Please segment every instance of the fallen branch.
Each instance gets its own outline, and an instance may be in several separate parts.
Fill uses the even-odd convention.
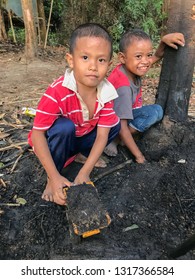
[[[29,143],[27,142],[17,142],[19,143],[15,143],[5,147],[1,148],[0,147],[0,152],[10,150],[8,149],[16,148],[21,149],[21,147],[19,146],[26,145]]]
[[[113,167],[106,171],[101,173],[102,174],[97,175],[93,180],[94,183],[105,176],[106,176],[119,170],[123,168],[127,165],[133,162],[131,161],[133,160],[128,160],[118,165]]]
[[[186,254],[187,253],[191,250],[194,250],[195,246],[195,234],[192,234],[191,236],[180,245],[178,246],[170,252],[168,254],[169,257],[173,259],[175,259]]]

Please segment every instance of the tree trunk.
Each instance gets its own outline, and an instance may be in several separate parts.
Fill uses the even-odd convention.
[[[180,32],[184,34],[186,43],[184,47],[179,47],[178,51],[168,47],[166,48],[162,66],[159,85],[157,95],[156,103],[160,104],[163,108],[165,113],[169,118],[170,120],[182,122],[186,121],[188,116],[188,108],[191,91],[193,73],[194,69],[195,57],[195,20],[194,16],[195,8],[194,0],[171,0],[168,18],[167,27],[167,33]]]
[[[21,0],[25,28],[25,52],[26,58],[31,60],[37,56],[37,39],[35,27],[34,23],[33,10],[32,4],[32,0]]]
[[[38,15],[38,19],[40,31],[41,42],[43,43],[45,42],[46,34],[46,27],[45,14],[44,9],[43,0],[37,0],[37,5]]]
[[[3,11],[0,6],[0,41],[6,41],[7,39],[7,35],[4,22]]]

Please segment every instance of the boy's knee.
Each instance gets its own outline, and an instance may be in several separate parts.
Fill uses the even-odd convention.
[[[60,118],[56,120],[50,129],[49,128],[48,134],[50,134],[65,135],[73,133],[75,133],[75,126],[73,122],[69,119],[65,118]]]
[[[158,104],[155,104],[155,108],[157,117],[157,121],[160,121],[163,117],[164,112],[163,111],[162,107]]]

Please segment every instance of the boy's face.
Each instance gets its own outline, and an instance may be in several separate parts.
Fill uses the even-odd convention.
[[[139,40],[135,39],[129,46],[126,50],[125,53],[119,53],[119,58],[121,63],[124,64],[129,73],[130,78],[132,77],[145,75],[150,68],[152,64],[152,60],[153,52],[152,42],[149,40],[145,40],[143,39]]]
[[[100,37],[82,37],[77,39],[73,54],[67,54],[66,57],[70,67],[73,69],[75,78],[77,83],[78,91],[88,88],[97,88],[97,85],[103,80],[107,73],[110,62],[111,47],[108,41]]]

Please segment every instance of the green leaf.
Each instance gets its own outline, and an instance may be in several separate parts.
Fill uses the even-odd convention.
[[[20,197],[16,199],[16,203],[18,203],[22,205],[24,205],[28,202],[23,198]]]
[[[123,229],[122,231],[125,232],[131,230],[137,229],[140,227],[138,225],[134,224],[130,226]]]

